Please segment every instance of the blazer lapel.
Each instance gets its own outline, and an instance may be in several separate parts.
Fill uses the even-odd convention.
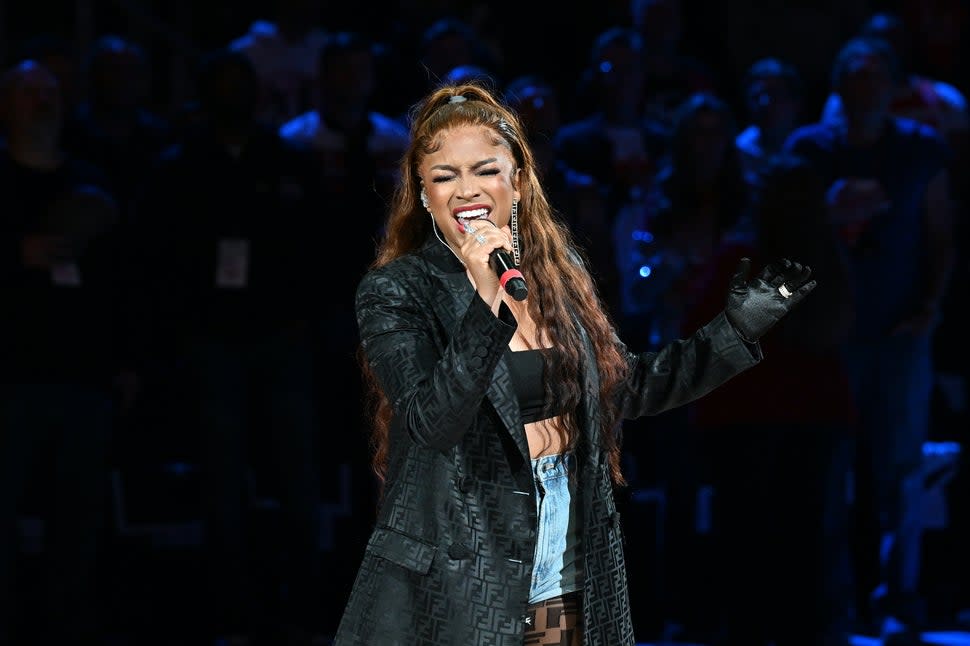
[[[435,306],[435,313],[445,330],[453,330],[471,299],[476,296],[463,267],[454,255],[439,241],[432,237],[425,245],[422,251],[425,258],[432,264],[452,298],[448,299],[432,299]],[[504,355],[497,365],[487,395],[501,420],[522,454],[523,458],[528,461],[531,457],[517,400],[513,388],[507,359]]]
[[[508,364],[507,356],[503,356],[496,367],[494,376],[488,390],[489,398],[521,453],[524,460],[529,461],[531,456],[521,417],[521,413],[513,387]]]

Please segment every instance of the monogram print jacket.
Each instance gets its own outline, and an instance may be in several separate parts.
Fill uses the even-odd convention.
[[[336,646],[522,646],[537,525],[535,493],[528,445],[505,357],[516,323],[504,305],[497,318],[474,292],[459,261],[432,236],[419,252],[399,259],[364,277],[357,292],[357,314],[362,344],[393,407],[388,476],[378,514],[336,636]],[[585,579],[583,593],[585,645],[590,646],[634,646],[620,523],[605,452],[599,449],[598,373],[587,341],[588,361],[581,377],[585,394],[580,416],[584,436],[576,452],[583,525]],[[630,383],[618,401],[623,418],[652,415],[689,402],[761,360],[760,346],[743,343],[722,313],[698,332],[657,352],[629,353]]]

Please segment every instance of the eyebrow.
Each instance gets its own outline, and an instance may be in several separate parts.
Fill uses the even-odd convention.
[[[488,164],[497,162],[498,161],[497,157],[493,157],[477,162],[470,167],[474,170]],[[438,164],[431,167],[431,170],[435,170],[437,169],[454,171],[458,169],[450,165],[444,164]]]

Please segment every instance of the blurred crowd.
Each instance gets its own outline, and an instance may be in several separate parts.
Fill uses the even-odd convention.
[[[147,43],[121,30],[98,34],[84,52],[53,32],[29,34],[8,46],[0,87],[0,644],[106,644],[112,634],[149,644],[170,619],[130,601],[153,583],[138,559],[120,516],[161,527],[175,518],[199,519],[198,566],[187,570],[181,593],[198,599],[199,632],[159,643],[249,644],[268,633],[272,644],[321,644],[336,626],[375,506],[352,312],[355,287],[372,257],[408,133],[410,105],[441,80],[474,79],[500,91],[526,124],[553,205],[579,238],[624,341],[643,350],[690,332],[718,312],[737,258],[792,258],[812,266],[819,285],[799,316],[765,341],[765,363],[684,410],[622,428],[630,486],[624,495],[634,612],[642,641],[672,636],[725,646],[842,644],[805,637],[867,632],[901,640],[934,623],[957,623],[970,602],[970,558],[936,562],[927,544],[965,544],[969,493],[956,465],[967,419],[967,181],[966,29],[970,6],[961,0],[832,3],[694,2],[687,0],[616,0],[585,9],[550,8],[548,24],[482,3],[394,3],[372,24],[311,0],[277,0],[257,9],[246,31],[189,57],[193,80],[185,96],[158,101],[157,61]],[[24,518],[43,519],[43,547],[35,560],[25,545]],[[645,491],[662,500],[662,522],[644,506]],[[946,514],[931,506],[944,485]],[[587,31],[564,27],[590,14]],[[714,32],[719,46],[699,47]]]

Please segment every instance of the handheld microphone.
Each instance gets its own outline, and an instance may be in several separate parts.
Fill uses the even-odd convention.
[[[489,259],[491,265],[497,274],[501,285],[512,298],[517,301],[521,301],[525,299],[528,293],[528,289],[523,276],[514,264],[508,252],[501,248],[496,248],[491,253]]]
[[[528,290],[523,276],[516,266],[507,252],[501,248],[496,248],[490,253],[489,260],[490,264],[498,276],[500,284],[505,291],[516,301],[521,301],[526,298]],[[477,231],[463,220],[461,224],[467,234],[473,234]]]

